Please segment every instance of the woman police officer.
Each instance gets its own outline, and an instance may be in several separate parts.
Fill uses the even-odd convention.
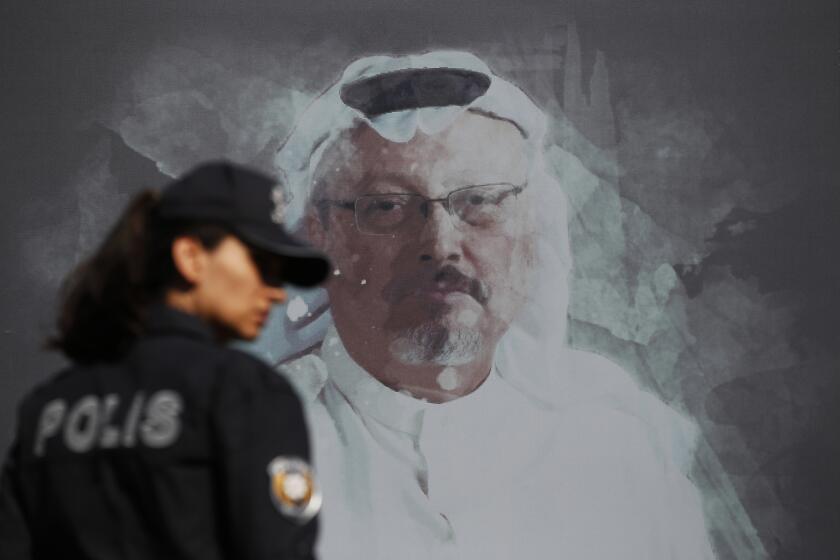
[[[0,499],[0,548],[3,558],[213,559],[312,558],[320,496],[308,462],[310,451],[301,405],[287,382],[259,360],[223,344],[232,339],[252,340],[259,334],[272,305],[285,301],[284,283],[310,287],[326,279],[330,266],[325,257],[285,233],[270,178],[224,161],[200,166],[166,187],[160,195],[148,190],[135,198],[96,253],[68,278],[53,346],[66,354],[73,363],[27,396],[20,408],[16,439],[4,466]]]

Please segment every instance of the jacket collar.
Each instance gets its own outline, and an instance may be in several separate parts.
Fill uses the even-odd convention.
[[[214,332],[211,326],[196,316],[176,309],[163,303],[156,303],[149,306],[147,311],[146,326],[148,334],[178,334],[206,340],[215,340]]]

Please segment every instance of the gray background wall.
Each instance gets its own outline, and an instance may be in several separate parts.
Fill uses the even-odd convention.
[[[529,2],[334,2],[314,0],[301,5],[280,2],[222,3],[80,3],[1,8],[2,118],[2,280],[0,294],[0,449],[11,441],[16,400],[61,365],[61,358],[38,349],[51,326],[59,280],[96,242],[130,194],[208,157],[225,156],[268,169],[271,154],[308,97],[329,83],[348,60],[366,53],[415,51],[442,47],[472,50],[535,97],[553,119],[552,145],[574,153],[593,175],[591,182],[567,185],[573,213],[571,231],[576,263],[571,312],[571,344],[601,352],[638,374],[641,383],[696,419],[703,433],[695,477],[704,492],[708,516],[723,557],[826,558],[840,550],[840,383],[838,376],[840,266],[835,256],[840,223],[838,156],[840,152],[840,17],[836,3],[760,1]]]

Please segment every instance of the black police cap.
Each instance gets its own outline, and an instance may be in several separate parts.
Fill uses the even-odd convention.
[[[282,266],[278,267],[279,280],[303,287],[311,287],[324,281],[332,268],[326,255],[289,234],[284,228],[275,205],[282,204],[273,194],[278,182],[259,172],[225,161],[217,161],[200,165],[165,187],[162,191],[158,213],[159,217],[164,220],[205,221],[221,224],[246,243],[258,249],[281,258]]]

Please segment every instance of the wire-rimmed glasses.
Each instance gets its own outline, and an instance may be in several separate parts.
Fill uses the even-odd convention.
[[[511,215],[516,203],[517,195],[523,191],[527,184],[517,185],[506,183],[493,183],[467,186],[452,191],[444,198],[429,198],[415,193],[390,193],[362,195],[353,200],[321,199],[317,201],[318,206],[331,205],[354,211],[356,227],[361,233],[369,235],[387,235],[391,236],[420,231],[429,215],[431,202],[440,202],[451,216],[456,217],[455,224],[458,228],[471,227],[481,228],[494,226],[504,221]]]

